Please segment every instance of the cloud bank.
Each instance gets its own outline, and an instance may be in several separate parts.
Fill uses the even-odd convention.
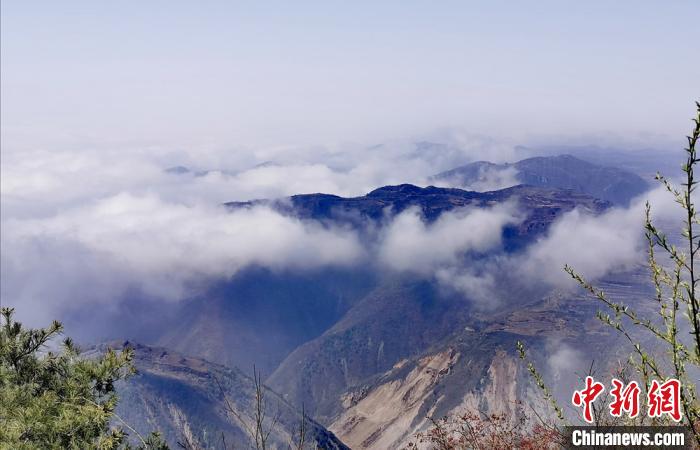
[[[494,191],[521,184],[517,177],[519,171],[513,166],[504,168],[500,167],[481,166],[476,181],[469,183],[465,183],[461,175],[455,175],[454,177],[438,180],[437,185],[443,187],[453,187],[482,192]]]
[[[591,218],[577,211],[564,215],[539,242],[522,255],[506,255],[501,252],[502,227],[521,222],[524,213],[513,204],[451,212],[428,225],[416,210],[407,210],[381,226],[370,243],[356,231],[294,219],[262,207],[231,212],[218,205],[225,201],[280,197],[297,193],[324,192],[348,196],[361,195],[380,185],[408,182],[420,184],[428,175],[477,159],[506,160],[513,151],[487,140],[463,139],[441,144],[424,142],[417,144],[394,143],[368,148],[270,148],[238,152],[138,150],[4,152],[2,171],[2,304],[23,305],[44,322],[63,307],[84,304],[102,304],[108,307],[130,296],[139,295],[167,300],[187,298],[211,280],[231,277],[243,268],[255,265],[277,270],[311,270],[329,266],[350,267],[375,263],[382,269],[428,277],[484,306],[509,300],[493,295],[505,276],[533,277],[559,288],[570,282],[560,269],[567,262],[591,278],[643,261],[641,250],[642,203]],[[484,186],[508,182],[508,176],[484,176]],[[664,205],[657,190],[650,195],[654,205]],[[175,174],[165,169],[180,165],[189,168]]]
[[[376,146],[238,148],[230,150],[200,148],[195,151],[143,148],[121,149],[107,148],[44,150],[3,148],[1,185],[2,221],[2,304],[29,306],[31,312],[51,317],[60,307],[85,303],[112,304],[134,293],[166,299],[183,298],[211,278],[229,277],[245,266],[258,265],[276,269],[304,270],[331,265],[349,266],[369,257],[367,248],[352,231],[327,227],[282,216],[264,207],[231,213],[218,206],[224,202],[260,198],[276,198],[301,193],[322,192],[348,196],[361,195],[383,184],[411,182],[421,185],[428,175],[472,160],[478,153],[502,160],[512,154],[512,148],[486,138],[442,135],[442,143],[398,141]],[[172,166],[184,166],[186,170],[168,171]]]
[[[507,203],[488,208],[480,209],[474,208],[443,214],[434,223],[428,224],[423,220],[419,211],[414,208],[406,211],[394,218],[384,231],[378,257],[379,261],[394,270],[415,272],[422,274],[432,273],[441,268],[462,265],[466,253],[483,253],[500,247],[503,228],[507,225],[518,223],[522,218],[514,204]]]
[[[675,226],[673,218],[679,216],[674,203],[664,188],[659,187],[632,202],[628,208],[614,208],[598,216],[587,215],[578,210],[566,214],[553,224],[546,236],[529,247],[527,252],[515,260],[518,269],[523,276],[540,279],[558,287],[569,287],[571,280],[566,276],[562,277],[562,269],[566,263],[588,279],[595,279],[616,270],[625,270],[636,264],[645,262],[646,242],[644,238],[644,203],[648,200],[653,206],[652,212],[654,221],[666,225]]]
[[[283,216],[266,208],[230,212],[221,207],[188,206],[166,202],[154,195],[139,196],[123,193],[48,218],[20,220],[12,218],[3,224],[3,252],[2,261],[3,297],[36,311],[51,305],[57,307],[64,303],[76,304],[100,302],[108,303],[121,299],[135,290],[145,296],[167,300],[186,298],[200,284],[212,279],[230,277],[243,268],[254,264],[274,269],[308,269],[332,265],[345,266],[357,263],[365,251],[354,233],[340,229],[333,229]]]

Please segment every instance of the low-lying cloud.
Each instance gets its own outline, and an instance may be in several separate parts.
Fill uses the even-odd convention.
[[[489,307],[499,303],[493,294],[493,290],[495,279],[493,271],[493,254],[499,254],[502,249],[502,237],[504,227],[522,222],[524,215],[518,210],[516,202],[508,202],[487,208],[471,208],[443,213],[434,223],[427,223],[417,209],[410,209],[397,216],[383,229],[377,258],[381,265],[394,271],[407,272],[434,279],[442,286],[457,291],[480,306]]]
[[[381,185],[411,182],[422,184],[427,176],[477,159],[513,159],[510,150],[488,141],[463,140],[456,144],[390,144],[362,149],[291,148],[236,152],[128,151],[4,151],[2,173],[2,304],[21,305],[45,322],[63,308],[88,303],[110,306],[135,292],[159,299],[184,299],[211,280],[231,277],[243,268],[255,265],[277,270],[306,270],[332,266],[350,267],[371,263],[383,269],[429,277],[483,305],[508,300],[493,297],[494,288],[508,274],[533,277],[555,286],[566,286],[569,281],[560,269],[566,262],[592,278],[641,260],[642,203],[594,217],[575,211],[564,215],[541,240],[522,255],[511,256],[500,253],[503,226],[519,223],[523,217],[515,203],[445,213],[433,223],[425,222],[417,210],[409,209],[381,226],[370,243],[358,236],[357,231],[294,219],[263,207],[232,211],[219,206],[225,201],[280,197],[299,193],[322,192],[348,196],[361,195]],[[513,173],[485,174],[480,190],[494,189],[512,183]],[[182,173],[169,173],[164,169],[180,164],[191,169]],[[652,203],[657,204],[658,191],[653,193]]]
[[[434,273],[437,269],[462,265],[467,253],[481,253],[497,249],[501,244],[502,231],[505,226],[519,222],[522,218],[514,204],[507,203],[488,208],[472,208],[443,214],[434,223],[426,223],[418,209],[411,209],[394,218],[384,231],[378,257],[379,261],[393,270],[410,271],[422,274]]]
[[[644,202],[650,200],[654,222],[672,227],[676,224],[672,219],[679,211],[666,190],[660,187],[637,199],[627,208],[613,208],[599,215],[576,209],[564,214],[554,222],[547,232],[521,252],[510,254],[501,251],[501,237],[505,226],[519,224],[524,217],[525,211],[518,211],[515,203],[507,203],[490,208],[446,213],[433,224],[426,224],[415,211],[409,211],[399,216],[385,228],[379,260],[393,270],[405,271],[431,277],[444,286],[460,293],[479,307],[490,308],[514,301],[513,295],[521,288],[555,289],[568,290],[578,286],[562,269],[566,263],[588,279],[593,280],[617,271],[625,271],[646,262],[646,241],[644,237]]]
[[[179,299],[188,296],[192,287],[211,279],[230,277],[246,266],[257,265],[275,269],[307,269],[332,265],[345,266],[356,264],[363,256],[364,249],[353,231],[330,228],[288,217],[263,207],[230,212],[221,207],[188,206],[166,202],[154,195],[136,196],[124,193],[44,219],[8,220],[3,224],[3,254],[2,258],[3,298],[11,299],[13,304],[32,305],[32,310],[40,310],[43,305],[79,304],[83,302],[109,302],[123,297],[130,290],[136,289],[144,295],[161,299]]]
[[[657,188],[631,203],[628,208],[614,208],[595,217],[577,209],[564,215],[552,225],[545,236],[529,247],[525,254],[517,258],[517,267],[522,276],[542,280],[554,286],[561,287],[571,286],[571,280],[563,273],[562,269],[566,263],[588,279],[595,279],[616,270],[625,270],[645,261],[646,242],[644,238],[644,204],[648,199],[653,206],[653,218],[665,224],[674,217],[674,203],[664,188]]]
[[[48,216],[69,207],[80,206],[91,201],[125,192],[136,194],[154,193],[167,201],[192,205],[199,204],[206,205],[257,198],[273,198],[303,193],[321,192],[346,196],[362,195],[379,186],[404,183],[425,184],[430,175],[485,157],[494,160],[513,160],[515,153],[513,147],[483,137],[453,136],[443,135],[441,143],[397,141],[375,146],[345,145],[333,147],[290,147],[214,149],[204,148],[190,151],[155,148],[125,149],[90,149],[16,150],[4,147],[1,186],[4,217]],[[189,173],[167,173],[166,168],[181,166],[191,169]]]
[[[153,148],[127,149],[37,150],[4,148],[1,182],[2,222],[2,304],[19,305],[44,319],[53,318],[60,308],[90,303],[110,305],[134,293],[165,299],[184,298],[208,279],[232,276],[243,267],[257,265],[275,269],[303,270],[331,265],[351,265],[367,259],[367,247],[353,231],[300,221],[264,208],[231,212],[219,206],[222,202],[263,198],[277,198],[300,193],[322,192],[348,196],[362,195],[378,186],[408,182],[420,184],[431,174],[471,161],[479,154],[502,160],[512,155],[512,148],[483,138],[442,136],[442,143],[393,142],[377,146],[298,147],[240,148],[235,150],[207,149],[188,151]],[[165,170],[175,165],[188,168],[180,173]]]
[[[442,179],[437,181],[437,185],[443,187],[454,187],[474,191],[485,192],[498,190],[517,185],[522,183],[518,179],[518,170],[513,166],[504,167],[480,166],[476,179],[472,181],[466,182],[460,174]]]

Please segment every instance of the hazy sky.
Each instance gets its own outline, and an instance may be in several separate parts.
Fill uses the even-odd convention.
[[[610,133],[621,135],[685,135],[700,91],[699,25],[700,1],[527,1],[302,2],[44,1],[2,1],[2,137],[4,150],[112,145],[209,146],[363,142],[416,135],[441,127],[454,127],[498,137]]]
[[[44,322],[79,304],[114,305],[136,292],[159,299],[186,299],[203,280],[231,276],[250,264],[286,269],[355,264],[376,260],[396,270],[422,273],[475,296],[495,282],[488,264],[479,273],[456,262],[478,242],[499,246],[502,226],[520,219],[514,208],[447,217],[431,229],[409,212],[378,232],[378,241],[367,244],[350,230],[321,228],[262,209],[232,214],[216,206],[226,201],[278,197],[313,191],[356,196],[386,184],[426,182],[428,176],[477,159],[514,161],[514,145],[540,140],[555,144],[594,143],[601,136],[617,136],[647,147],[686,135],[700,90],[698,1],[646,2],[540,1],[486,2],[292,2],[54,1],[2,0],[2,134],[0,303],[21,306],[21,316]],[[595,275],[638,259],[641,234],[627,231],[642,220],[642,202],[632,208],[589,220],[572,213],[537,247],[545,250],[511,262],[522,270],[555,272],[570,282],[559,269],[565,260]],[[204,176],[167,174],[163,169],[177,164],[208,171]],[[429,261],[436,271],[395,262]],[[415,140],[427,137],[446,145],[415,146]],[[484,233],[475,241],[476,220]]]

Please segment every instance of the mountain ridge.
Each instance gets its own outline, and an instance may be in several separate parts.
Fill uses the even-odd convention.
[[[527,185],[519,185],[493,191],[482,192],[434,186],[422,187],[408,184],[381,186],[363,196],[353,197],[342,197],[330,194],[301,194],[279,199],[264,199],[241,202],[228,202],[223,205],[232,210],[259,207],[268,207],[282,214],[305,220],[310,220],[330,225],[348,226],[361,231],[372,226],[383,223],[410,208],[417,208],[426,222],[433,222],[443,213],[469,207],[487,207],[513,200],[528,214],[521,224],[505,227],[503,235],[506,247],[512,250],[522,248],[536,236],[542,234],[553,220],[565,212],[578,208],[590,213],[597,214],[611,207],[611,203],[574,190],[541,188]]]
[[[539,156],[528,158],[512,163],[497,164],[486,161],[478,161],[436,174],[428,178],[432,182],[446,182],[452,185],[467,187],[472,184],[485,181],[490,177],[506,174],[510,177],[514,177],[516,183],[548,188],[567,189],[585,193],[612,203],[627,206],[632,199],[649,189],[649,184],[644,179],[632,172],[614,167],[595,164],[567,154],[552,156]]]
[[[209,448],[222,448],[224,440],[228,446],[247,447],[250,443],[250,436],[246,428],[252,427],[255,398],[255,382],[237,368],[223,366],[192,356],[187,356],[166,348],[146,345],[130,341],[113,341],[97,345],[86,354],[101,353],[110,348],[119,350],[128,347],[134,349],[134,365],[138,372],[126,381],[117,384],[120,401],[117,407],[117,414],[144,436],[152,429],[158,429],[172,448],[179,448],[178,442],[187,440],[193,445]],[[292,439],[302,419],[302,413],[288,403],[277,393],[263,386],[266,403],[265,429],[271,429],[270,440],[277,448],[284,448]],[[307,428],[307,447],[312,448],[312,441],[324,448],[339,450],[349,449],[336,436],[308,416],[304,415]]]

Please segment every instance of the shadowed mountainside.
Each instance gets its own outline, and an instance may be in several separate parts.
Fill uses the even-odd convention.
[[[346,198],[322,193],[296,195],[288,198],[275,200],[256,200],[244,202],[231,202],[224,204],[231,209],[266,206],[285,214],[305,220],[313,220],[328,224],[352,226],[362,231],[387,221],[409,208],[418,208],[424,220],[431,222],[446,212],[468,207],[483,208],[510,201],[516,202],[526,216],[522,223],[504,228],[503,238],[506,249],[515,250],[528,244],[538,235],[545,231],[550,224],[563,213],[578,208],[590,213],[599,213],[611,206],[609,202],[597,199],[589,195],[571,190],[551,189],[520,185],[492,192],[476,192],[453,188],[443,188],[431,186],[424,188],[408,184],[393,186],[384,186],[360,197]]]
[[[315,417],[352,448],[363,449],[402,448],[415,432],[423,430],[430,425],[429,417],[441,417],[479,411],[485,414],[505,414],[508,418],[531,417],[530,408],[541,403],[541,397],[515,351],[515,341],[524,340],[535,363],[554,383],[554,391],[558,398],[568,398],[579,377],[594,360],[596,369],[604,373],[627,357],[624,348],[613,344],[616,337],[594,317],[598,306],[583,293],[553,291],[543,295],[513,297],[514,303],[508,310],[493,312],[472,310],[440,300],[447,314],[429,313],[420,307],[431,302],[429,292],[421,292],[419,287],[412,299],[406,291],[392,298],[392,304],[365,305],[370,311],[356,311],[319,338],[303,346],[292,354],[268,380],[269,384],[284,392],[287,399],[303,398],[314,399]],[[646,272],[639,269],[605,278],[601,285],[626,303],[633,304],[653,294]]]
[[[465,407],[520,415],[513,403],[529,397],[527,375],[519,369],[514,352],[514,341],[524,338],[535,352],[544,353],[549,341],[589,340],[583,319],[594,317],[594,311],[573,306],[582,297],[554,293],[537,283],[525,284],[504,275],[496,280],[493,305],[476,305],[462,294],[444,289],[434,279],[384,271],[370,262],[361,268],[285,271],[250,268],[211,288],[206,294],[185,304],[157,343],[178,351],[247,370],[255,363],[269,376],[265,382],[291,405],[304,403],[310,415],[337,433],[354,448],[396,448],[414,432],[427,426],[425,415],[456,411]],[[502,246],[479,258],[518,253],[537,241],[560,216],[576,208],[593,215],[606,211],[612,204],[573,190],[549,189],[523,185],[490,192],[472,192],[459,189],[401,185],[381,187],[362,197],[347,198],[324,194],[305,194],[283,199],[227,203],[231,209],[265,206],[301,220],[354,228],[370,246],[377,230],[403,211],[416,208],[427,223],[434,222],[441,214],[462,209],[490,207],[508,202],[522,214],[522,221],[502,230]],[[602,346],[590,339],[590,350]]]
[[[205,448],[224,448],[223,441],[230,448],[249,448],[250,440],[245,428],[254,429],[253,414],[255,410],[255,388],[253,379],[238,370],[211,363],[203,359],[185,356],[163,348],[153,347],[127,342],[100,345],[93,351],[104,351],[107,347],[122,348],[127,345],[135,349],[135,365],[139,373],[125,382],[120,382],[117,388],[120,396],[116,414],[144,435],[150,430],[159,429],[172,448],[180,448],[178,442],[189,442]],[[276,448],[287,448],[298,431],[303,415],[273,391],[265,388],[266,411],[265,429],[271,428],[270,443]],[[343,449],[348,448],[330,432],[307,416],[306,421],[307,433],[306,448],[316,448],[313,444],[318,443],[320,448]]]
[[[187,354],[202,356],[212,361],[249,370],[254,363],[268,375],[297,347],[316,338],[337,324],[352,310],[368,311],[372,309],[361,305],[374,305],[380,299],[390,306],[399,292],[385,287],[402,282],[370,263],[361,268],[296,271],[272,271],[253,267],[213,287],[200,297],[185,303],[156,340],[157,344]],[[380,187],[364,197],[344,198],[322,194],[299,195],[283,200],[267,200],[227,204],[232,208],[245,208],[257,205],[267,205],[305,220],[356,226],[363,230],[372,229],[391,217],[411,207],[418,207],[428,222],[445,212],[470,207],[486,207],[505,202],[516,202],[525,217],[521,223],[507,227],[503,232],[503,249],[510,252],[518,251],[546,231],[550,224],[567,211],[579,208],[594,214],[605,210],[609,204],[578,193],[519,186],[495,192],[482,193],[432,187],[422,188],[410,185]],[[460,299],[452,309],[463,310],[468,303]]]
[[[249,374],[254,364],[266,375],[272,372],[286,356],[298,346],[317,337],[343,317],[353,304],[366,295],[374,284],[376,275],[370,271],[342,271],[330,269],[299,273],[295,272],[273,271],[261,268],[248,268],[226,282],[217,283],[202,296],[185,303],[157,340],[157,344],[187,354],[196,355],[225,365],[238,367]]]

